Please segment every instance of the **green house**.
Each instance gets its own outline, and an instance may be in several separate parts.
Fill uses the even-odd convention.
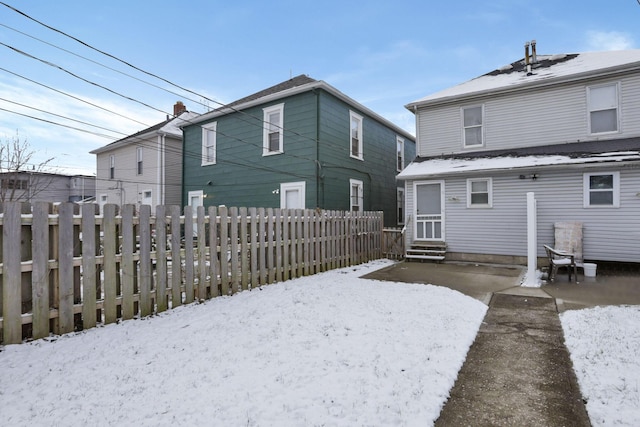
[[[183,128],[183,205],[264,207],[271,208],[384,211],[386,227],[404,224],[404,184],[396,180],[397,174],[415,157],[415,137],[324,82],[301,75],[192,119]]]

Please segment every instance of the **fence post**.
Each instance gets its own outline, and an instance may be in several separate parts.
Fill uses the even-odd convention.
[[[267,283],[273,283],[275,280],[275,250],[274,221],[273,208],[267,208],[266,210],[267,232],[266,236],[267,244],[267,258],[266,262],[267,268]]]
[[[149,205],[141,205],[139,211],[139,234],[140,240],[139,245],[139,283],[140,313],[143,318],[154,313],[151,295],[152,291],[151,248],[151,229],[150,218],[151,214]]]
[[[230,224],[230,245],[229,249],[231,269],[231,290],[232,294],[239,292],[240,288],[239,273],[238,244],[238,208],[234,207],[229,208]]]
[[[155,229],[156,273],[156,290],[155,297],[158,313],[167,310],[167,237],[166,214],[166,210],[164,205],[156,205]]]
[[[120,265],[122,272],[122,277],[121,281],[122,289],[122,294],[121,313],[124,320],[132,319],[137,312],[134,308],[134,294],[136,270],[136,264],[133,256],[136,249],[136,242],[134,222],[134,214],[135,206],[131,204],[122,205],[121,218],[122,249],[120,250],[122,258]]]
[[[33,311],[32,335],[35,340],[49,335],[49,288],[50,284],[49,253],[49,213],[51,208],[51,204],[47,202],[36,202],[33,207],[33,213],[32,236],[33,241],[32,248],[32,289]]]
[[[171,206],[170,208],[171,246],[171,269],[172,273],[171,286],[171,294],[172,308],[182,305],[182,292],[181,288],[182,278],[181,253],[181,238],[180,215],[180,206]]]
[[[209,218],[210,263],[211,291],[211,296],[214,297],[220,296],[220,285],[218,278],[220,270],[220,266],[218,244],[218,229],[217,212],[216,207],[211,206],[208,210]]]
[[[249,235],[247,227],[248,225],[247,212],[247,208],[243,207],[239,209],[240,221],[240,229],[239,234],[240,240],[241,262],[241,284],[242,290],[249,290],[249,270],[248,247],[248,239]]]
[[[98,269],[96,263],[96,240],[95,217],[97,204],[84,204],[81,211],[82,217],[82,284],[83,288],[82,297],[82,313],[83,329],[93,328],[97,325],[96,298],[96,278]]]
[[[192,303],[194,299],[194,252],[193,247],[194,235],[193,224],[194,218],[192,206],[184,206],[184,237],[185,259],[185,303]]]
[[[104,280],[103,284],[104,300],[104,318],[105,324],[114,323],[117,319],[116,299],[117,293],[117,275],[116,256],[117,246],[116,223],[116,205],[112,204],[105,204],[103,212],[104,216],[103,221],[103,258]]]
[[[258,232],[257,227],[257,208],[249,208],[250,222],[250,270],[251,272],[250,277],[251,287],[252,289],[258,287],[259,283],[258,260],[258,243],[257,236]]]
[[[205,214],[205,206],[198,206],[196,211],[197,217],[197,255],[198,275],[197,273],[198,281],[198,291],[197,295],[198,300],[203,301],[207,299],[207,278],[206,251],[206,237]]]
[[[3,294],[2,301],[3,307],[2,311],[3,319],[3,338],[5,344],[16,344],[22,342],[21,309],[22,304],[21,281],[21,268],[20,251],[16,250],[15,243],[21,241],[21,204],[17,202],[6,202],[4,206],[3,229],[3,276],[2,274],[3,285],[2,290]]]

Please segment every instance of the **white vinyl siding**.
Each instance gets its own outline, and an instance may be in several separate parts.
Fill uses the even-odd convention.
[[[202,157],[201,164],[202,166],[211,165],[216,163],[217,139],[217,122],[213,122],[202,126]]]
[[[454,253],[489,254],[527,257],[527,239],[526,192],[534,191],[538,209],[538,257],[545,257],[543,244],[553,244],[554,234],[553,223],[565,221],[579,221],[584,223],[584,255],[587,260],[630,262],[640,262],[640,230],[638,226],[640,207],[638,192],[640,185],[640,169],[627,168],[619,171],[620,193],[620,209],[586,209],[583,205],[583,173],[579,170],[549,171],[537,171],[541,177],[536,180],[520,180],[512,171],[494,174],[492,178],[493,190],[493,209],[467,209],[461,197],[465,194],[468,177],[447,178],[445,187],[446,233],[447,251]],[[406,189],[406,204],[408,213],[414,211],[414,196],[412,183],[408,182]],[[413,233],[413,218],[407,222],[406,243],[410,246]]]
[[[350,156],[359,160],[363,160],[363,117],[352,111],[350,111]]]
[[[284,104],[280,104],[263,109],[263,119],[264,123],[263,140],[263,155],[270,155],[283,153],[284,149],[283,145],[284,139],[283,134],[284,128],[283,124],[284,120]]]
[[[484,107],[483,128],[485,145],[478,148],[480,150],[498,150],[519,147],[548,145],[608,138],[632,137],[640,134],[640,116],[629,112],[640,111],[640,75],[620,78],[619,89],[619,132],[592,135],[589,131],[587,97],[584,83],[574,83],[556,87],[536,88],[535,90],[488,97],[482,100]],[[418,138],[416,147],[418,156],[434,156],[471,150],[462,148],[464,143],[461,130],[460,105],[450,104],[418,109],[416,121]],[[593,84],[610,84],[618,82],[604,79]]]
[[[611,132],[617,132],[619,129],[619,111],[618,107],[619,103],[618,88],[618,83],[613,84],[593,86],[587,88],[587,96],[589,115],[589,129],[591,134],[597,134]]]

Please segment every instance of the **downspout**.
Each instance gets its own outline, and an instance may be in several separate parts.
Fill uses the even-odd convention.
[[[316,98],[316,135],[315,139],[316,145],[316,208],[325,207],[320,205],[321,183],[323,178],[322,175],[320,159],[320,96],[319,91],[315,90]]]
[[[165,170],[164,166],[165,160],[165,143],[166,133],[159,133],[158,140],[158,157],[157,164],[158,162],[157,183],[157,201],[156,205],[165,205],[165,187],[164,183],[165,179]]]

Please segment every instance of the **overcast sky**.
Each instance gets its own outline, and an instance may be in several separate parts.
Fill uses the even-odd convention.
[[[598,50],[634,49],[640,47],[640,4],[635,0],[502,0],[442,2],[418,0],[404,1],[240,1],[194,0],[189,2],[112,0],[108,2],[91,2],[80,0],[32,0],[28,2],[5,0],[0,5],[0,138],[2,143],[18,134],[21,140],[26,139],[38,153],[38,158],[55,157],[53,164],[66,174],[95,174],[95,157],[89,151],[164,120],[175,102],[181,99],[190,111],[199,113],[255,92],[301,74],[324,81],[393,122],[414,133],[414,117],[403,105],[432,93],[470,79],[522,58],[526,41],[536,39],[538,54],[571,53]],[[39,21],[165,80],[160,80],[93,50],[12,10],[8,5]],[[47,122],[88,130],[83,132]],[[168,81],[192,92],[172,86]]]

